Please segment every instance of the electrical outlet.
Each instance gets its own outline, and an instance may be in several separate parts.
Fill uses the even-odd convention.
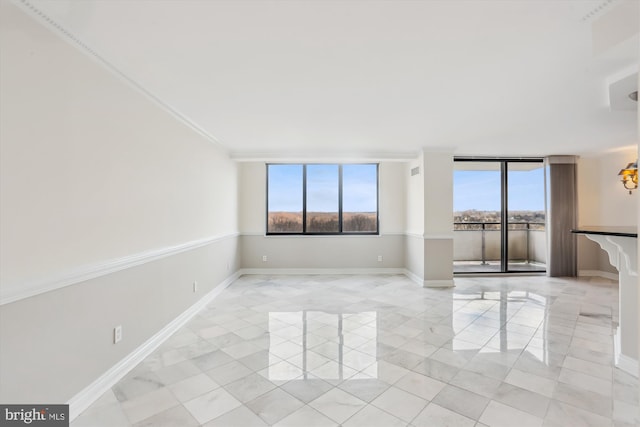
[[[119,325],[114,328],[113,337],[114,344],[115,344],[119,343],[122,339],[122,327],[123,326]]]
[[[198,283],[199,282],[195,281],[193,283],[193,291],[194,293],[197,292],[198,288]]]
[[[268,258],[267,259],[267,255],[263,255],[262,257],[262,261],[265,262],[267,262]]]
[[[377,261],[380,262],[384,261],[383,260],[383,256],[382,255],[378,255]]]

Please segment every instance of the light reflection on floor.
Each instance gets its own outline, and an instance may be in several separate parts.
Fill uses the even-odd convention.
[[[268,379],[274,381],[305,380],[312,378],[331,380],[340,380],[351,378],[359,372],[368,368],[366,377],[377,378],[376,354],[367,354],[351,350],[377,338],[377,312],[343,313],[329,313],[317,311],[299,311],[297,312],[269,312],[269,334],[276,343],[270,350],[269,357]],[[292,353],[296,353],[284,363],[278,361]],[[314,347],[315,351],[309,349]]]
[[[74,422],[71,426],[251,426],[422,426],[455,425],[472,427],[509,425],[556,426],[632,426],[640,423],[638,404],[638,380],[613,367],[613,336],[617,323],[618,292],[616,283],[600,279],[587,280],[533,277],[456,278],[456,288],[425,289],[401,275],[303,276],[243,276],[113,387]]]
[[[541,346],[529,345],[537,330],[545,330],[548,306],[546,297],[530,291],[492,291],[473,293],[453,293],[454,306],[460,307],[453,314],[454,331],[456,335],[452,340],[454,350],[461,352],[473,350],[478,350],[482,353],[506,353],[510,351],[524,350],[533,356],[539,361],[546,364],[548,360],[545,340],[537,341]],[[499,333],[495,333],[495,328],[499,328]]]

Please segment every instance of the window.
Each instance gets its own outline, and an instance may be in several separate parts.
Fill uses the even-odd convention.
[[[267,164],[267,234],[378,234],[378,164]]]

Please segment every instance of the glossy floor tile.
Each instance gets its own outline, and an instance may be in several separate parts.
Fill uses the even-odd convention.
[[[640,425],[637,379],[613,367],[613,337],[617,326],[618,284],[602,279],[563,279],[542,277],[456,278],[455,289],[425,289],[400,275],[252,276],[241,277],[73,422],[72,427],[97,426],[405,426],[594,426],[623,427]]]

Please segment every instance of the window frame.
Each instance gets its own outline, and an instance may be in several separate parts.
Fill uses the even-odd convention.
[[[363,236],[380,235],[380,221],[379,217],[380,205],[380,164],[372,162],[358,163],[328,163],[324,162],[312,163],[299,163],[266,163],[265,172],[266,176],[265,219],[265,235],[270,236],[338,236],[342,235],[359,236]],[[269,167],[280,165],[298,165],[302,166],[302,232],[278,232],[269,230]],[[376,170],[376,231],[368,231],[364,232],[352,231],[343,231],[343,167],[350,165],[364,165],[375,166]],[[307,166],[322,165],[338,166],[338,222],[339,226],[337,232],[311,232],[307,231]]]

